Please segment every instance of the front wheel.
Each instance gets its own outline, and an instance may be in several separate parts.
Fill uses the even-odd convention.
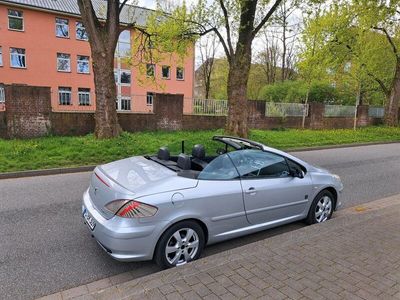
[[[309,211],[308,215],[306,219],[306,223],[311,225],[312,224],[325,222],[331,218],[333,213],[334,207],[334,197],[331,192],[327,190],[323,190],[314,199]]]
[[[155,260],[158,265],[163,268],[171,268],[171,267],[183,265],[200,257],[202,251],[205,243],[204,233],[200,225],[193,221],[183,221],[172,226],[168,229],[166,231],[161,237],[156,248],[155,255]]]

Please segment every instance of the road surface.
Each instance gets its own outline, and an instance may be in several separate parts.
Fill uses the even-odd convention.
[[[32,299],[66,289],[125,272],[131,271],[135,278],[158,271],[157,267],[152,262],[134,263],[120,263],[107,256],[90,236],[88,231],[81,219],[81,196],[88,184],[90,173],[71,174],[0,180],[0,298],[9,299]],[[328,169],[340,175],[345,186],[343,197],[344,207],[349,207],[400,193],[400,144],[389,144],[302,152],[293,154],[312,163]],[[208,255],[287,231],[293,230],[305,225],[301,223],[295,223],[212,246],[205,249],[204,255]]]

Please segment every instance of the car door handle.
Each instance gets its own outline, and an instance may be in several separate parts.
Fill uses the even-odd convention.
[[[255,195],[257,191],[256,190],[254,187],[250,187],[249,189],[245,191],[246,194]]]

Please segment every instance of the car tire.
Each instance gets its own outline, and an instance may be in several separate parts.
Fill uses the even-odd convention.
[[[308,225],[325,222],[331,218],[335,207],[335,198],[331,192],[327,190],[324,190],[317,194],[312,203],[307,217],[305,221]]]
[[[205,235],[201,226],[195,221],[188,220],[177,223],[173,225],[165,231],[159,240],[156,247],[154,257],[155,262],[163,269],[182,265],[199,258],[204,247],[205,241]]]

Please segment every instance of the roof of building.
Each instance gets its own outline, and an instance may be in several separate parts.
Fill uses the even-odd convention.
[[[7,3],[11,5],[19,5],[36,9],[40,9],[58,13],[65,14],[80,16],[80,13],[78,5],[77,0],[0,0],[0,3]],[[135,22],[138,26],[145,26],[148,17],[153,11],[149,9],[141,7],[130,5],[125,5],[120,15],[120,22],[126,24]],[[98,17],[104,19],[106,15],[107,7],[107,1],[103,0],[92,0],[93,7]]]

